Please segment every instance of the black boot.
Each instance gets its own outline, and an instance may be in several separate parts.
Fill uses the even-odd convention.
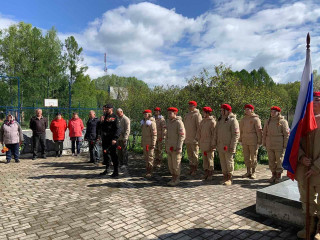
[[[60,156],[59,155],[57,150],[55,156],[56,157]]]
[[[110,170],[108,168],[103,172],[98,175],[106,175],[110,173]]]
[[[58,157],[61,157],[62,155],[62,151],[59,151]]]
[[[115,178],[119,176],[118,171],[114,171],[110,176],[110,177]]]

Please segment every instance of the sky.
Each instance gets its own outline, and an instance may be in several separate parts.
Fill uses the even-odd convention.
[[[87,73],[92,79],[109,74],[115,74],[121,76],[134,76],[152,86],[161,85],[185,85],[187,80],[199,74],[204,67],[213,74],[215,65],[222,63],[230,67],[235,71],[245,69],[249,71],[263,66],[276,83],[284,83],[300,80],[305,62],[305,38],[309,31],[311,36],[312,68],[319,71],[320,63],[320,31],[319,27],[320,17],[320,2],[316,0],[297,1],[277,0],[156,0],[149,1],[131,0],[47,0],[13,0],[7,1],[1,0],[0,15],[0,29],[6,28],[12,24],[23,21],[46,31],[54,26],[57,30],[61,41],[69,36],[73,35],[84,50],[83,54],[84,62],[88,67]],[[108,72],[104,72],[104,55],[106,51]]]

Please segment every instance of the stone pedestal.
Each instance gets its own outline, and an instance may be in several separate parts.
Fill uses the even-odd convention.
[[[262,215],[266,216],[293,224],[303,226],[304,219],[302,213],[302,205],[298,197],[300,197],[296,181],[287,180],[285,181],[265,188],[257,191],[256,208],[256,212]]]

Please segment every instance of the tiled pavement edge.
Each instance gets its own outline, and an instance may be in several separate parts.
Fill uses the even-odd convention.
[[[271,176],[265,165],[259,165],[256,180],[245,180],[240,177],[243,171],[236,171],[233,185],[228,187],[219,185],[221,174],[216,173],[214,181],[210,183],[204,183],[200,180],[192,180],[184,175],[180,186],[174,188],[165,186],[169,178],[166,165],[156,172],[154,178],[149,181],[143,178],[144,168],[144,162],[140,155],[130,155],[129,171],[123,174],[117,179],[112,179],[106,176],[101,177],[97,174],[102,171],[104,167],[97,167],[87,162],[87,154],[77,158],[68,156],[57,158],[40,159],[35,161],[23,158],[19,164],[14,163],[4,164],[4,159],[0,164],[0,239],[150,239],[295,239],[297,229],[293,226],[277,222],[260,216],[255,213],[256,190],[269,185],[265,181]],[[184,168],[183,173],[188,171]]]

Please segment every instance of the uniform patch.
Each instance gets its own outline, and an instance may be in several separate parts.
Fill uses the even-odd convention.
[[[180,130],[180,135],[184,135],[184,132],[182,128]]]

